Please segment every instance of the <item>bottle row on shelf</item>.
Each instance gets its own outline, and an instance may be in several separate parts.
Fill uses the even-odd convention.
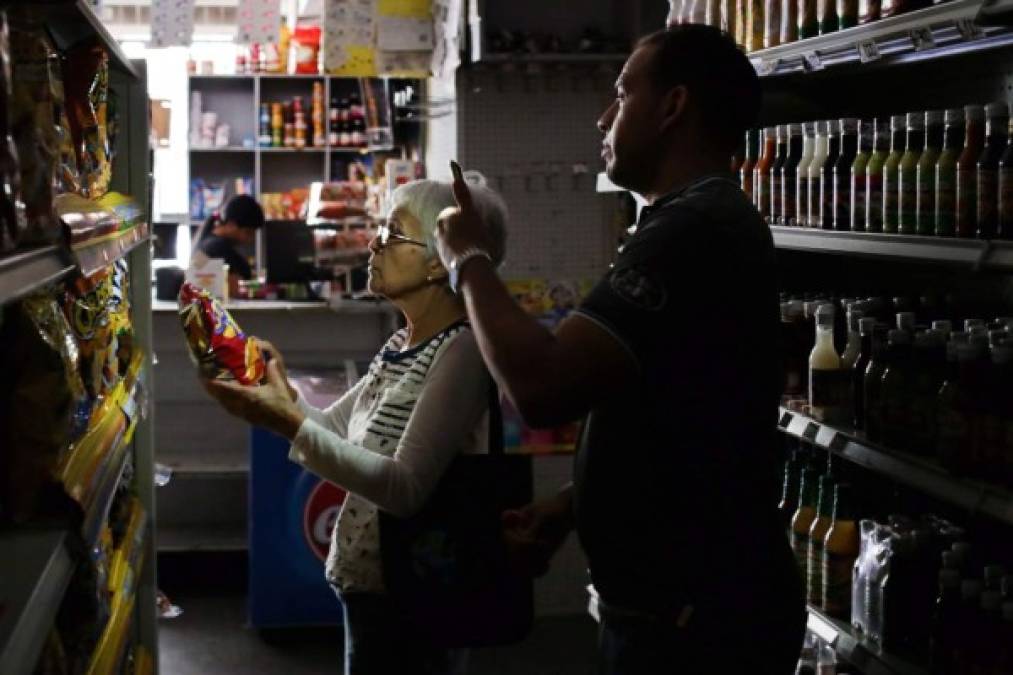
[[[266,102],[261,104],[259,114],[258,143],[260,147],[314,148],[333,147],[359,148],[368,146],[365,112],[360,95],[354,91],[345,97],[332,96],[329,109],[325,110],[324,91],[322,82],[314,82],[312,91],[309,125],[302,96],[296,96],[287,102]]]
[[[863,121],[853,118],[781,125],[747,132],[742,159],[733,159],[733,169],[739,172],[742,186],[769,224],[846,231],[989,239],[1013,239],[1013,134],[1008,133],[1010,116],[1007,103],[993,103],[986,106],[969,105],[964,108],[909,113]]]
[[[869,508],[860,508],[850,484],[840,480],[837,470],[828,463],[824,472],[818,457],[803,444],[789,447],[780,510],[789,530],[792,547],[805,580],[809,605],[832,617],[851,624],[859,636],[887,652],[924,665],[932,673],[1009,673],[1013,662],[1013,577],[994,555],[972,545],[964,529],[932,514],[915,518],[894,514],[883,518],[871,517]]]

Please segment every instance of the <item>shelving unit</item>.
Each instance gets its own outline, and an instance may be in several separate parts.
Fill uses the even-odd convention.
[[[74,265],[68,252],[56,246],[46,246],[41,248],[18,251],[4,257],[0,257],[0,305],[15,301],[41,287],[58,282],[74,270]]]
[[[928,675],[928,669],[882,651],[878,646],[857,634],[849,624],[826,615],[818,609],[810,606],[808,610],[807,628],[812,633],[818,636],[835,650],[838,655],[867,675]]]

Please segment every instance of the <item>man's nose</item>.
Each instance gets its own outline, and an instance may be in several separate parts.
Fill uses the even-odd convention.
[[[616,102],[613,102],[605,111],[597,121],[597,127],[600,132],[604,134],[608,132],[611,126],[615,116]]]

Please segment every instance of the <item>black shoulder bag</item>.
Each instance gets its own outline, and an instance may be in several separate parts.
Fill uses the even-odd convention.
[[[502,533],[501,512],[531,503],[533,492],[531,456],[504,453],[501,414],[497,389],[492,384],[489,395],[489,454],[459,455],[451,463],[424,508],[417,515],[402,519],[380,511],[380,536],[383,577],[390,599],[426,640],[440,647],[477,647],[509,644],[522,640],[531,630],[533,615],[533,579],[517,575],[508,564]]]

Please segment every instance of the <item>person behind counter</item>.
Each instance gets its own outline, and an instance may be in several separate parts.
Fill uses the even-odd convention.
[[[205,388],[227,411],[253,424],[270,429],[292,441],[289,459],[349,491],[334,526],[326,569],[327,578],[341,599],[345,615],[346,675],[383,675],[394,673],[462,674],[466,652],[438,648],[419,637],[385,592],[380,553],[379,510],[404,518],[420,511],[457,453],[485,453],[488,449],[490,379],[465,316],[464,304],[449,288],[448,274],[436,254],[434,234],[438,213],[455,203],[450,183],[422,179],[399,187],[392,195],[393,207],[386,224],[370,244],[368,287],[373,294],[385,297],[402,311],[407,325],[393,334],[372,361],[363,379],[324,411],[311,407],[287,381],[281,355],[270,343],[259,342],[269,357],[266,385],[248,387],[221,381],[205,381]],[[471,194],[488,228],[492,259],[499,264],[505,251],[505,207],[493,190],[475,186]]]
[[[238,296],[239,281],[251,279],[252,271],[247,258],[237,251],[237,246],[248,245],[254,241],[256,231],[264,226],[265,218],[263,210],[257,201],[249,195],[236,195],[228,201],[221,215],[216,213],[209,217],[201,227],[191,265],[198,268],[203,266],[207,259],[220,259],[229,266],[228,282],[230,297]]]

